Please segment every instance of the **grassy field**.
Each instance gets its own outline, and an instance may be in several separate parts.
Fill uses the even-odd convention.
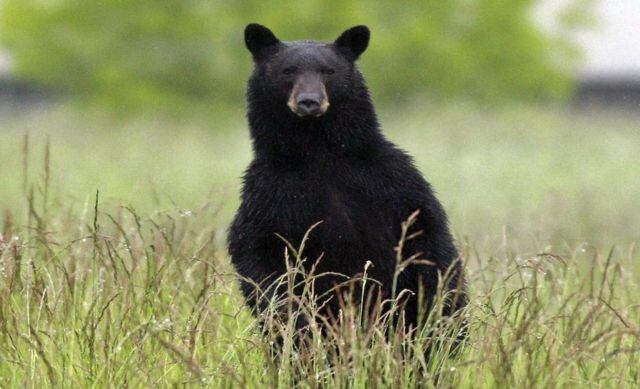
[[[413,339],[384,336],[384,323],[364,330],[350,324],[357,318],[346,313],[342,329],[322,339],[315,330],[310,352],[296,352],[290,348],[291,328],[285,323],[263,337],[243,303],[225,249],[226,227],[238,203],[239,176],[252,155],[241,107],[216,119],[188,121],[144,119],[115,122],[59,108],[40,108],[31,112],[0,112],[0,387],[168,386],[186,384],[216,387],[290,387],[294,382],[303,387],[401,387],[405,386],[478,387],[638,387],[640,383],[640,257],[635,246],[640,240],[640,118],[613,112],[575,113],[528,107],[492,111],[460,105],[440,108],[407,107],[382,111],[381,117],[386,134],[413,155],[450,214],[452,227],[468,269],[471,303],[467,312],[471,332],[463,351],[451,359],[440,354],[425,359],[421,349],[431,341],[425,333]],[[285,355],[276,361],[269,356],[270,345],[279,334],[285,338]]]

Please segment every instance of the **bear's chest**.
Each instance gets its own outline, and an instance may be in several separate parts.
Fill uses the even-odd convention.
[[[268,205],[272,210],[270,223],[277,232],[295,245],[299,244],[305,234],[312,226],[317,225],[310,234],[309,249],[324,253],[340,253],[341,257],[354,252],[361,253],[371,251],[376,247],[393,245],[394,207],[394,192],[391,184],[385,183],[383,177],[370,169],[347,167],[337,167],[330,169],[321,169],[309,171],[295,172],[278,177],[278,183],[272,187],[278,192],[272,196],[275,201]]]

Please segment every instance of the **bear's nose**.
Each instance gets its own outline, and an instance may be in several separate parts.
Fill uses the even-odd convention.
[[[297,96],[296,101],[296,113],[302,116],[312,115],[317,116],[324,113],[322,107],[323,95],[316,93],[302,93]]]

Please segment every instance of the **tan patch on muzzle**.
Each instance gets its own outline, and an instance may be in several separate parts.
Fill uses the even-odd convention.
[[[307,116],[308,114],[301,113],[297,102],[299,94],[304,93],[313,93],[317,86],[316,82],[320,84],[321,100],[318,112],[311,115],[317,117],[319,117],[326,113],[330,105],[325,85],[322,81],[309,82],[309,79],[299,79],[294,85],[288,100],[287,105],[293,113],[299,116]]]
[[[300,85],[296,82],[292,90],[289,98],[287,104],[291,111],[295,113],[297,109],[296,97],[298,92],[299,86]]]
[[[324,83],[321,84],[322,96],[322,102],[320,107],[321,109],[321,114],[327,113],[326,112],[327,110],[330,105],[329,100],[327,95],[326,90]]]

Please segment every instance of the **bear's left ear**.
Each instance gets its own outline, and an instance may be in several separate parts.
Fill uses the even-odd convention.
[[[334,43],[335,47],[346,56],[349,60],[354,61],[365,51],[368,45],[370,37],[370,32],[367,26],[363,25],[359,25],[351,28],[342,33],[336,40]]]
[[[256,60],[260,60],[274,47],[280,42],[273,33],[273,32],[266,27],[255,23],[251,23],[246,26],[245,31],[245,43],[248,49]]]

